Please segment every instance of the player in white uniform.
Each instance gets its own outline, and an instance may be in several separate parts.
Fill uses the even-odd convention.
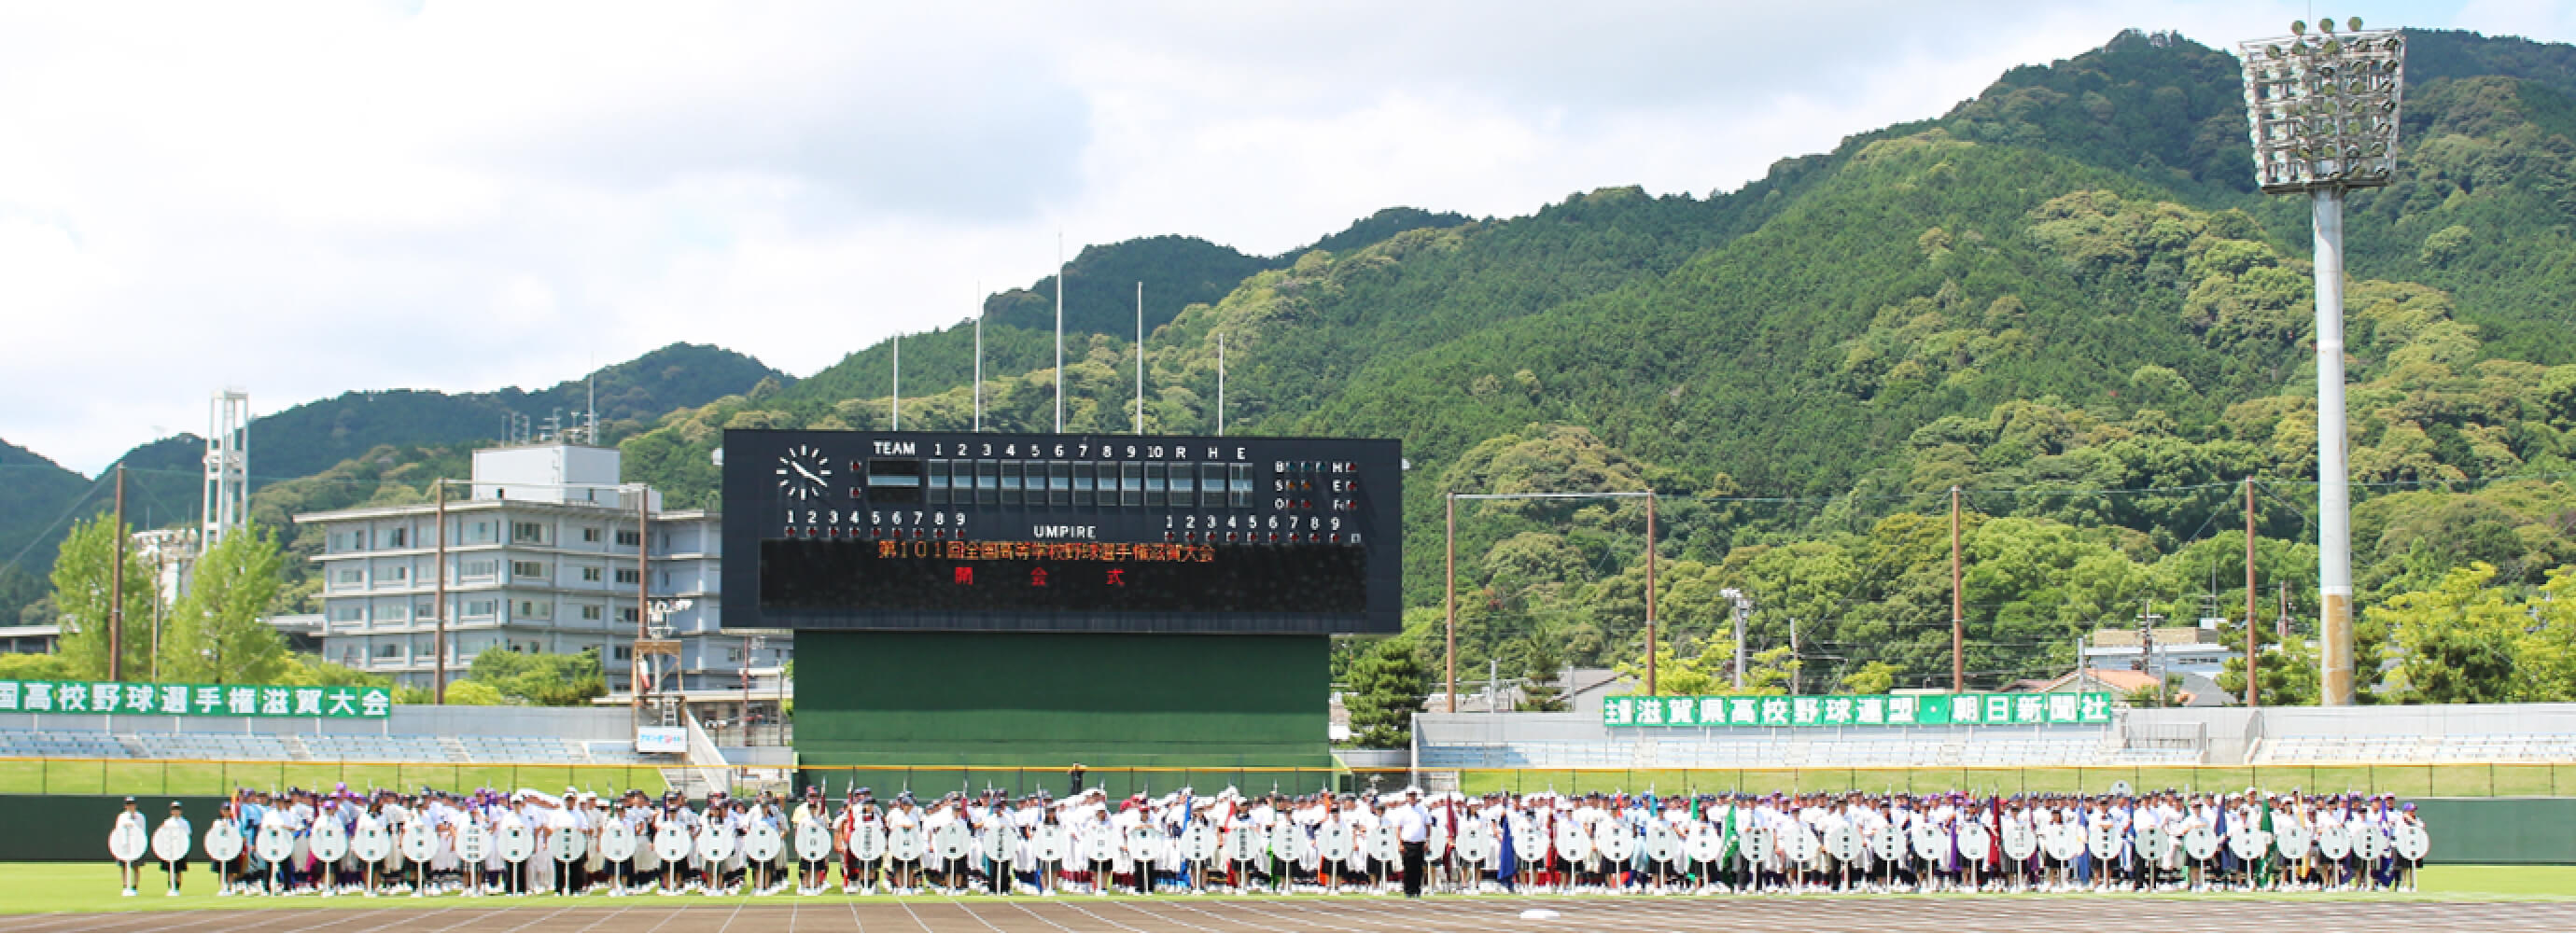
[[[119,835],[136,835],[148,841],[150,832],[145,819],[138,811],[136,800],[129,795],[123,802],[123,810],[118,813],[112,827],[112,832]],[[138,894],[140,871],[139,861],[125,861],[119,860],[121,892],[123,896],[132,897]]]

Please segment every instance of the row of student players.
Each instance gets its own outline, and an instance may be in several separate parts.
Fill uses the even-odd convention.
[[[297,848],[275,871],[248,853],[233,866],[239,883],[275,882],[283,890],[333,890],[384,879],[398,890],[631,888],[716,892],[783,888],[792,863],[802,891],[823,890],[837,862],[844,891],[978,888],[1095,891],[1219,887],[1243,888],[1444,887],[1873,888],[2307,888],[2393,884],[2410,862],[2388,843],[2422,824],[2389,796],[2280,794],[2052,796],[2004,799],[1949,795],[1657,796],[1650,794],[1427,796],[1412,790],[1376,799],[1346,796],[1139,795],[1114,804],[1098,789],[1069,798],[950,795],[926,807],[907,794],[882,804],[861,788],[835,809],[811,788],[793,808],[773,797],[728,801],[719,793],[701,810],[672,794],[657,803],[636,791],[610,802],[583,795],[292,795],[280,803],[249,795],[238,807],[246,826],[277,822],[297,832]],[[318,865],[306,844],[313,821],[433,827],[438,846],[421,865],[407,866],[399,851],[370,867],[352,857]],[[559,832],[588,837],[581,860],[510,862],[489,847],[475,866],[457,859],[458,829],[470,825],[496,834],[515,826],[531,828],[541,855]],[[717,827],[728,842],[765,825],[776,839],[812,825],[829,828],[830,856],[809,862],[785,845],[763,866],[729,843],[718,855],[703,845]],[[612,823],[638,841],[677,836],[700,843],[669,859],[647,844],[614,861],[597,842]],[[1222,874],[1194,878],[1185,830],[1195,825],[1213,828]],[[981,839],[1000,828],[1014,838],[1005,872],[981,845],[944,851],[930,841],[944,833]],[[2182,841],[2198,836],[2232,843],[2198,859]],[[2065,837],[2066,849],[2012,844]]]
[[[1213,827],[1243,826],[1256,810],[1231,789],[1213,798],[1183,792],[1150,801],[1140,795],[1114,804],[1100,788],[1059,801],[1040,792],[1012,801],[995,792],[973,797],[952,793],[927,806],[907,792],[880,804],[869,788],[853,788],[843,807],[830,807],[817,787],[791,807],[773,794],[745,799],[714,792],[701,809],[672,791],[657,802],[636,789],[610,800],[569,788],[561,798],[534,792],[351,792],[343,785],[330,793],[241,791],[221,806],[215,823],[229,825],[232,855],[217,860],[224,894],[376,893],[657,891],[720,894],[784,889],[791,865],[802,892],[822,891],[838,863],[844,891],[1008,890],[1015,875],[1027,890],[1188,888],[1189,859],[1178,832],[1194,822]],[[1017,841],[1002,872],[994,860],[933,845],[933,838],[987,835],[1005,829]],[[763,827],[777,841],[812,826],[829,845],[812,861],[803,840],[758,860],[739,843]],[[372,861],[347,843],[369,827],[406,840]],[[1406,852],[1419,857],[1430,821],[1416,791],[1410,802]],[[1375,826],[1388,802],[1352,807],[1334,822],[1347,827]],[[182,852],[191,833],[177,801],[155,839],[175,831]],[[142,838],[142,819],[130,798],[112,833]],[[1396,858],[1353,864],[1353,880],[1373,871],[1384,882]],[[613,827],[635,845],[620,857],[601,844]],[[291,841],[274,857],[241,842],[265,837]],[[1331,814],[1336,798],[1310,794],[1304,814]],[[575,860],[552,859],[564,835],[581,837]],[[122,859],[129,896],[147,859]],[[188,863],[162,858],[174,895]],[[512,835],[529,840],[516,856],[490,841]],[[330,853],[315,854],[316,828],[332,827]],[[1257,810],[1287,816],[1284,797]],[[1049,840],[1062,854],[1047,859],[1035,840]],[[418,850],[408,842],[415,835],[428,838]]]

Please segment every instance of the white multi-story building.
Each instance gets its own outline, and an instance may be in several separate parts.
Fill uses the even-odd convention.
[[[720,515],[704,510],[661,511],[658,493],[619,482],[619,451],[564,443],[540,443],[475,451],[469,496],[446,502],[447,679],[464,679],[476,654],[492,649],[557,653],[599,652],[610,691],[627,691],[638,624],[639,573],[652,603],[669,608],[662,621],[682,647],[676,670],[646,668],[659,690],[732,687],[741,683],[744,667],[773,668],[792,656],[792,633],[764,633],[764,645],[746,660],[744,633],[720,634]],[[299,514],[294,521],[322,526],[326,548],[312,559],[323,576],[322,658],[424,688],[431,684],[439,567],[435,504],[419,503]],[[650,549],[640,570],[637,495],[643,495]]]

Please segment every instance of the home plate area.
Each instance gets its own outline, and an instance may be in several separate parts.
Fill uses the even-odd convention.
[[[1766,932],[1819,929],[1879,931],[2047,931],[2118,929],[2165,931],[2316,930],[2419,932],[2430,927],[2487,932],[2576,930],[2576,903],[2091,898],[1840,896],[1828,898],[1688,899],[1668,900],[1484,897],[1408,901],[1400,899],[1219,898],[1003,900],[897,899],[779,902],[768,900],[674,906],[659,901],[555,907],[352,907],[31,915],[0,918],[0,932],[229,931],[320,932],[422,931],[477,932],[814,931],[903,932],[1124,932],[1693,930]]]

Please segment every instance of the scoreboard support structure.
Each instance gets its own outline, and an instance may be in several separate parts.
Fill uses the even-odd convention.
[[[979,790],[994,782],[964,769],[1026,769],[1059,796],[1068,764],[1170,778],[1162,787],[1266,774],[1328,775],[1329,638],[1400,631],[1402,457],[1394,440],[732,430],[725,434],[724,584],[727,628],[794,628],[800,655],[796,739],[799,762],[832,783]]]

